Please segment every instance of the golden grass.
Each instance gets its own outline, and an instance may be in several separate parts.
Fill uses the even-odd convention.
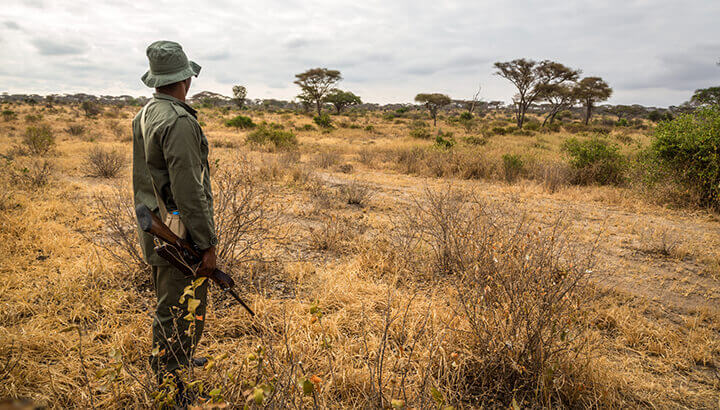
[[[666,209],[632,188],[563,186],[552,193],[539,182],[524,179],[512,185],[493,179],[437,178],[424,170],[407,175],[397,169],[395,152],[433,143],[409,138],[407,124],[394,124],[373,114],[353,119],[360,129],[338,128],[330,132],[298,131],[300,156],[251,150],[243,144],[245,133],[222,126],[223,115],[214,109],[200,111],[211,146],[211,163],[231,164],[246,160],[255,170],[255,181],[272,187],[271,207],[281,213],[283,236],[267,240],[253,255],[266,261],[253,262],[234,273],[243,293],[259,316],[255,322],[224,297],[213,297],[200,354],[217,358],[226,353],[215,368],[197,370],[196,378],[209,388],[220,388],[227,403],[241,407],[255,386],[273,382],[285,404],[333,408],[378,406],[382,389],[382,405],[435,406],[434,391],[450,406],[479,407],[482,394],[467,384],[478,359],[465,318],[457,313],[453,279],[429,276],[426,266],[402,266],[395,228],[426,188],[441,191],[451,179],[455,189],[480,196],[489,207],[524,215],[530,223],[543,226],[564,215],[575,246],[586,251],[601,234],[592,281],[578,295],[578,313],[574,327],[586,347],[575,346],[558,360],[551,403],[540,396],[517,395],[523,406],[710,408],[719,406],[720,329],[717,216],[702,210]],[[100,222],[95,195],[110,194],[117,184],[128,190],[130,153],[129,122],[136,109],[124,108],[109,118],[84,119],[76,107],[59,107],[57,113],[38,107],[13,105],[18,119],[0,123],[0,153],[11,153],[28,125],[24,115],[39,112],[56,133],[57,145],[47,158],[55,167],[47,184],[35,187],[9,177],[31,159],[19,155],[3,165],[0,204],[0,295],[0,400],[26,399],[49,408],[91,407],[152,407],[152,392],[146,389],[153,294],[131,280],[133,274],[92,243],[112,234]],[[497,161],[504,153],[519,153],[530,160],[561,161],[560,145],[567,135],[556,133],[533,136],[495,136],[479,148],[462,144],[455,149]],[[91,178],[82,170],[87,153],[95,146],[125,154],[128,165],[117,179]],[[256,123],[263,120],[298,126],[312,123],[309,117],[291,114],[251,114]],[[360,183],[372,190],[362,207],[347,203],[348,185]],[[114,364],[113,351],[119,352],[123,368],[113,382],[96,374]],[[303,396],[295,385],[303,378],[313,379],[314,395]],[[81,137],[64,132],[70,123],[86,126]],[[466,131],[440,121],[440,126],[460,139]],[[631,136],[642,145],[648,141],[645,133]],[[264,356],[264,367],[258,370],[256,357]],[[349,174],[340,170],[342,164],[353,165]],[[624,152],[631,153],[637,146],[623,145]]]

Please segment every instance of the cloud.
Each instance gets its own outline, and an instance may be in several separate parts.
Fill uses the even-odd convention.
[[[81,54],[87,51],[87,47],[82,44],[76,43],[74,44],[46,38],[37,38],[32,41],[32,43],[37,49],[40,54],[46,56],[57,56],[76,55]]]
[[[341,70],[344,80],[338,86],[360,93],[365,102],[409,102],[418,91],[443,92],[458,98],[469,98],[481,82],[485,99],[509,101],[515,91],[509,82],[493,75],[492,62],[518,58],[551,59],[606,79],[615,90],[611,103],[658,105],[678,105],[697,88],[720,84],[720,68],[714,64],[720,57],[720,27],[715,21],[720,12],[720,3],[715,0],[696,0],[692,6],[673,0],[609,0],[603,2],[552,0],[525,0],[522,5],[501,0],[459,0],[431,2],[412,0],[382,1],[320,0],[311,7],[299,0],[270,0],[261,3],[224,0],[203,6],[203,12],[187,17],[187,11],[197,4],[188,0],[176,0],[171,9],[161,2],[90,1],[56,2],[37,0],[4,0],[0,25],[2,71],[0,83],[12,92],[43,93],[85,92],[94,93],[149,93],[138,80],[147,67],[145,49],[152,41],[169,38],[180,42],[190,57],[203,66],[203,73],[193,84],[197,91],[207,90],[228,94],[232,84],[246,84],[250,98],[292,98],[298,91],[292,83],[295,74],[312,67],[326,67]]]

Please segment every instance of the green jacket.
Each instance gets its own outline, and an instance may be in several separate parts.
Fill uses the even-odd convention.
[[[139,112],[132,121],[133,137],[133,189],[135,205],[143,204],[158,214],[158,207],[152,186],[153,181],[169,212],[178,211],[182,222],[186,226],[189,238],[204,250],[217,243],[213,214],[213,198],[210,179],[208,159],[208,142],[196,118],[196,110],[176,98],[156,92],[145,112],[146,135],[143,139]],[[155,266],[169,264],[155,252],[153,238],[138,228],[141,246],[145,262]]]

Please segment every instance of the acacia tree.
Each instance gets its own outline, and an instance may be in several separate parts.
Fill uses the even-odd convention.
[[[576,94],[579,100],[583,103],[585,110],[585,125],[587,125],[592,114],[592,110],[597,102],[606,101],[611,96],[613,91],[607,83],[599,77],[586,77],[579,82],[576,90]]]
[[[709,87],[711,88],[701,89],[695,90],[690,102],[699,105],[720,105],[720,87]]]
[[[233,97],[233,101],[235,102],[239,109],[243,109],[243,108],[245,104],[245,100],[247,93],[247,91],[245,87],[241,85],[236,85],[232,87]]]
[[[326,68],[314,68],[295,75],[296,79],[294,83],[298,85],[301,89],[301,100],[309,100],[315,103],[318,115],[321,115],[323,101],[325,97],[334,85],[342,79],[340,71],[336,70],[330,70]]]
[[[577,99],[575,91],[576,85],[566,84],[555,84],[543,86],[539,98],[545,101],[550,105],[550,109],[541,126],[546,126],[546,123],[552,124],[558,113],[564,109],[572,107],[576,103]]]
[[[540,62],[524,59],[518,59],[507,62],[497,62],[493,65],[498,70],[494,73],[508,80],[517,88],[518,93],[513,99],[518,128],[522,128],[528,107],[539,98],[546,86],[558,85],[568,81],[576,81],[581,70],[575,70],[556,62],[545,60]]]
[[[354,105],[362,104],[361,98],[353,93],[349,91],[343,91],[339,89],[335,88],[330,91],[325,98],[324,101],[332,104],[336,109],[339,115],[342,111],[342,110],[349,106]]]
[[[618,121],[622,120],[624,118],[631,118],[638,117],[644,114],[646,111],[644,107],[639,105],[615,105],[607,108],[607,112],[611,114],[616,116]]]
[[[435,127],[436,123],[437,113],[440,108],[449,104],[453,101],[446,95],[438,93],[422,93],[416,95],[415,100],[417,102],[424,104],[428,110],[433,120],[433,124]]]

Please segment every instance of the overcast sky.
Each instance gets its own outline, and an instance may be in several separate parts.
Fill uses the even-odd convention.
[[[298,92],[293,75],[315,66],[339,69],[344,77],[340,87],[354,92],[370,103],[410,102],[418,92],[443,92],[454,98],[470,98],[481,83],[483,99],[510,101],[514,90],[507,81],[493,75],[492,63],[516,58],[551,59],[582,70],[584,75],[602,77],[616,90],[610,103],[667,106],[687,101],[695,88],[720,86],[720,0],[503,0],[431,1],[420,0],[244,1],[95,1],[3,0],[0,10],[0,93],[73,93],[151,95],[139,79],[147,68],[145,49],[153,41],[163,39],[181,42],[188,56],[204,67],[190,93],[208,90],[230,95],[232,84],[246,84],[249,98],[293,98]]]

